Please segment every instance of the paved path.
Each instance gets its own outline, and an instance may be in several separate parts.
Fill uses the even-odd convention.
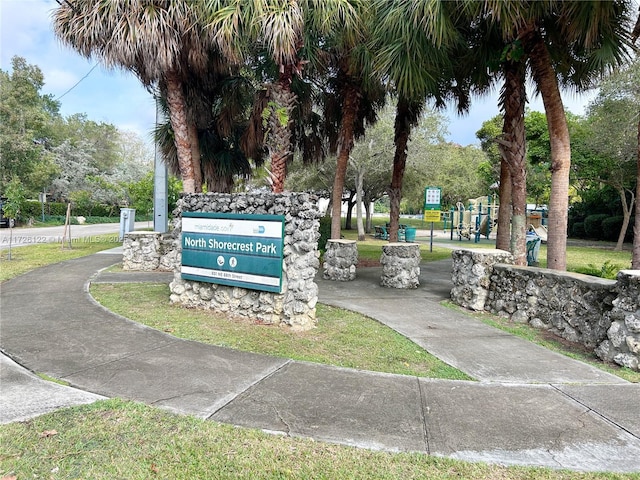
[[[72,242],[89,242],[102,235],[113,234],[117,241],[120,228],[120,223],[106,223],[98,224],[70,225],[70,234],[68,229],[65,233],[65,226],[33,227],[20,227],[12,229],[4,228],[0,229],[0,250],[9,248],[10,242],[12,248],[37,244],[48,243],[61,243],[64,237],[67,242],[70,235]],[[135,222],[135,229],[153,228],[153,222]]]
[[[423,265],[420,288],[412,291],[387,290],[378,286],[378,269],[361,269],[357,280],[346,285],[318,279],[321,302],[361,311],[398,330],[439,357],[479,380],[475,382],[438,380],[359,371],[248,353],[182,340],[114,315],[93,302],[87,292],[88,281],[121,281],[124,274],[95,273],[120,259],[119,254],[105,253],[48,266],[3,283],[0,298],[2,303],[0,349],[17,363],[1,355],[0,422],[9,422],[28,418],[65,405],[91,402],[100,396],[132,399],[207,419],[325,441],[396,451],[417,451],[462,459],[596,471],[640,472],[640,387],[492,328],[456,310],[441,306],[440,300],[448,297],[448,261]],[[44,382],[27,372],[18,365],[69,382],[75,389]],[[166,280],[166,274],[135,275],[125,278],[129,281]]]

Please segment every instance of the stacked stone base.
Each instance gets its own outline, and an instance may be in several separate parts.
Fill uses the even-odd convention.
[[[616,281],[567,272],[561,272],[545,269],[510,265],[510,254],[499,250],[461,249],[453,252],[453,286],[451,297],[456,304],[475,310],[485,310],[506,317],[515,322],[527,323],[536,328],[548,330],[568,340],[584,345],[602,359],[640,372],[640,271],[620,271]]]
[[[452,251],[453,264],[452,269],[452,285],[451,298],[457,305],[477,311],[484,310],[488,295],[494,265],[498,263],[512,264],[513,258],[510,253],[502,250],[478,249],[460,250]]]
[[[262,323],[288,327],[294,330],[308,330],[316,326],[316,307],[318,296],[318,287],[314,280],[319,267],[319,253],[317,249],[320,213],[316,196],[308,193],[260,194],[230,194],[209,193],[185,195],[181,200],[181,211],[281,215],[285,216],[282,285],[281,294],[182,279],[178,271],[170,285],[171,302],[192,308],[210,309],[256,320]],[[179,232],[181,227],[179,221],[176,226]]]
[[[353,281],[356,277],[356,267],[358,260],[358,254],[356,241],[350,240],[329,239],[327,242],[323,266],[323,278],[336,281]]]
[[[126,233],[123,240],[123,270],[134,271],[173,271],[179,263],[178,256],[177,240],[170,234],[155,232],[137,231]]]
[[[603,360],[610,361],[633,370],[640,371],[640,270],[624,270],[619,272],[616,285],[617,297],[613,300],[611,311],[607,314],[606,319],[610,324],[605,339],[594,352]]]
[[[381,285],[388,288],[409,289],[414,289],[419,286],[420,264],[421,258],[419,244],[415,243],[390,243],[383,246],[380,262],[382,266]]]

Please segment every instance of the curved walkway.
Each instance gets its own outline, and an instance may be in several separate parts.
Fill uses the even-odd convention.
[[[396,329],[437,356],[479,380],[475,382],[449,381],[353,370],[260,355],[182,340],[114,315],[93,302],[87,291],[89,280],[96,281],[166,281],[166,274],[97,274],[101,269],[120,260],[116,253],[104,253],[45,267],[4,283],[1,290],[0,349],[10,358],[0,355],[0,422],[20,421],[62,406],[91,402],[102,396],[126,398],[217,421],[320,440],[394,451],[415,451],[461,459],[593,471],[640,472],[640,387],[487,326],[469,316],[441,305],[438,301],[448,297],[450,261],[423,264],[420,289],[410,291],[391,290],[378,287],[379,269],[360,269],[357,280],[345,285],[318,279],[321,302],[362,312]],[[70,382],[74,389],[41,380],[21,367]]]

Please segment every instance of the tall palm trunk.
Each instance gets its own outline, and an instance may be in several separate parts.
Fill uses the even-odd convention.
[[[291,90],[292,67],[284,66],[284,71],[277,83],[271,86],[268,107],[269,111],[267,144],[270,155],[271,167],[272,189],[273,193],[283,193],[287,170],[287,163],[292,152],[292,142],[291,121],[296,101],[296,96]]]
[[[636,194],[635,207],[634,232],[632,263],[632,269],[640,269],[640,120],[639,118],[637,137],[637,179]],[[636,27],[640,32],[640,16]]]
[[[412,102],[400,95],[396,109],[394,141],[395,149],[392,178],[390,187],[388,191],[390,202],[390,217],[389,242],[398,242],[398,235],[400,211],[400,206],[402,191],[403,179],[406,166],[407,152],[408,142],[412,128],[416,123],[421,110],[421,105],[417,102]]]
[[[503,140],[501,152],[509,170],[511,181],[512,219],[510,248],[516,265],[526,265],[526,171],[524,109],[526,100],[525,81],[525,67],[524,62],[506,62],[504,66],[505,78],[505,86],[502,97],[504,113]]]
[[[192,156],[192,152],[188,128],[186,104],[185,96],[182,88],[182,84],[177,74],[171,72],[166,75],[167,99],[167,103],[169,108],[170,120],[174,135],[174,139],[176,147],[179,168],[183,183],[183,191],[186,193],[193,193],[198,192]]]
[[[202,187],[203,183],[201,161],[201,157],[198,136],[198,130],[196,125],[194,122],[190,122],[188,128],[189,139],[191,150],[192,160],[194,175],[195,191],[198,193],[202,192]]]
[[[341,232],[341,213],[342,197],[349,158],[354,142],[354,128],[360,101],[360,97],[356,88],[352,85],[346,85],[344,93],[344,100],[341,125],[337,163],[332,193],[332,203],[335,207],[332,211],[331,234],[331,239],[339,239]]]
[[[549,53],[539,33],[535,32],[528,39],[530,61],[533,77],[542,96],[546,114],[550,138],[551,154],[551,189],[548,216],[547,268],[566,271],[566,248],[568,213],[569,179],[571,160],[570,137],[565,113],[555,73]]]
[[[510,249],[512,204],[511,194],[512,190],[511,181],[511,177],[508,166],[505,159],[501,159],[499,194],[500,205],[498,213],[498,221],[496,241],[496,248],[507,251],[511,250]]]

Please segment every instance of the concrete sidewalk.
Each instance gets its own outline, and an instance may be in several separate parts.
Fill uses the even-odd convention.
[[[447,381],[359,371],[254,354],[182,340],[114,315],[93,302],[87,291],[88,281],[167,281],[166,275],[96,273],[121,259],[118,254],[105,253],[48,266],[4,283],[0,295],[2,303],[0,349],[26,369],[68,381],[75,389],[55,385],[55,394],[67,392],[66,397],[52,402],[51,385],[3,358],[1,364],[0,422],[18,421],[63,406],[93,401],[100,396],[131,399],[212,420],[326,441],[394,451],[416,451],[462,459],[594,471],[640,472],[640,387],[482,324],[474,318],[439,304],[440,299],[448,298],[450,261],[423,264],[420,289],[409,291],[379,288],[379,269],[359,269],[357,280],[345,285],[318,279],[321,302],[362,312],[394,328],[439,357],[480,381],[476,382]]]

